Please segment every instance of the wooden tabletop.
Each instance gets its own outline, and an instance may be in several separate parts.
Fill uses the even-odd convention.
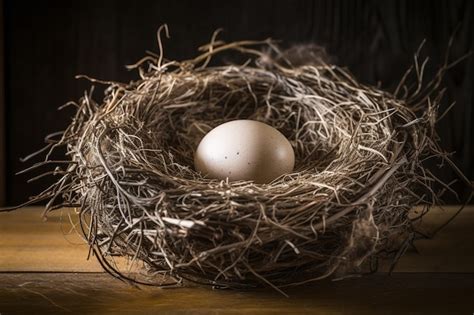
[[[385,274],[386,266],[376,275],[339,281],[321,281],[308,286],[286,290],[288,299],[270,290],[237,291],[219,290],[197,287],[171,289],[145,288],[137,289],[121,282],[104,273],[94,258],[86,260],[88,247],[71,227],[77,220],[77,216],[70,210],[59,211],[49,217],[46,222],[41,219],[42,208],[32,207],[9,213],[0,213],[0,314],[46,314],[69,313],[94,314],[398,314],[407,312],[411,314],[474,314],[474,207],[465,208],[454,220],[431,239],[416,241],[417,252],[411,250],[402,258],[391,276]],[[423,220],[419,228],[428,234],[452,216],[458,207],[434,208]]]

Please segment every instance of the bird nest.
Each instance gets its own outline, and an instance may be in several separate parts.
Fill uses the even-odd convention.
[[[54,172],[59,178],[54,185],[36,197],[35,201],[49,199],[48,210],[64,206],[78,207],[82,230],[91,248],[107,271],[118,277],[140,283],[158,285],[178,285],[185,280],[221,287],[241,288],[268,285],[278,289],[329,277],[341,277],[375,271],[379,258],[397,258],[412,238],[414,230],[409,212],[415,205],[435,203],[436,194],[431,187],[436,178],[422,165],[424,160],[440,154],[434,129],[437,109],[442,95],[438,88],[445,65],[432,82],[423,82],[418,58],[393,93],[360,83],[345,69],[330,63],[321,49],[312,45],[300,46],[281,51],[271,40],[225,43],[213,37],[196,58],[183,61],[165,60],[160,39],[160,53],[148,55],[130,68],[138,69],[140,78],[127,84],[89,79],[106,87],[104,99],[97,104],[88,92],[77,102],[67,103],[77,107],[77,112],[59,141],[50,141],[49,150],[65,145],[67,158]],[[232,181],[207,178],[193,168],[193,152],[204,135],[214,127],[235,119],[257,120],[273,126],[288,138],[295,151],[295,170],[266,184],[257,184],[251,181]],[[239,62],[220,64],[218,56],[238,58]],[[51,162],[48,154],[44,163]]]

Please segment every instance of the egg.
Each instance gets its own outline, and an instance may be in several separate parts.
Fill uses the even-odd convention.
[[[195,169],[200,172],[208,178],[221,179],[227,178],[231,181],[244,180],[251,180],[257,183],[268,183],[281,175],[292,172],[295,161],[294,151],[290,143],[283,134],[276,129],[264,123],[251,120],[235,120],[217,126],[204,136],[198,146],[194,156]]]

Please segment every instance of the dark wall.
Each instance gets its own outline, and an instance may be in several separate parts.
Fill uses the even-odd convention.
[[[18,160],[42,146],[43,136],[66,127],[73,112],[67,111],[58,112],[56,108],[67,101],[79,98],[89,86],[88,82],[73,79],[76,74],[87,74],[96,78],[127,81],[136,77],[135,73],[128,72],[123,65],[135,62],[148,50],[157,51],[156,30],[162,23],[168,23],[171,33],[171,40],[166,40],[165,55],[177,60],[192,56],[198,46],[207,42],[215,29],[221,27],[225,30],[220,37],[226,40],[275,38],[283,40],[286,44],[312,42],[324,45],[337,63],[346,66],[363,82],[381,85],[388,90],[393,89],[412,60],[413,54],[423,39],[427,39],[424,54],[430,56],[432,68],[427,71],[428,77],[443,60],[449,37],[457,30],[451,56],[455,60],[473,49],[473,1],[467,1],[275,1],[94,1],[22,1],[4,0],[5,12],[5,37],[7,110],[7,195],[9,204],[17,204],[47,185],[48,179],[25,185],[26,175],[13,175],[26,166]],[[445,80],[448,90],[443,108],[454,100],[457,104],[439,125],[443,148],[455,152],[453,159],[470,179],[474,179],[473,150],[473,98],[474,56],[450,70]],[[440,176],[448,182],[454,175],[449,171],[441,171]],[[466,194],[459,184],[456,188]]]

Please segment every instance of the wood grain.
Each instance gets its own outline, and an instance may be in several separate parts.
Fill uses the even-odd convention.
[[[77,217],[73,211],[59,211],[49,216],[46,221],[42,219],[43,207],[31,207],[8,213],[0,213],[0,257],[0,271],[31,271],[80,272],[98,272],[102,270],[93,256],[90,260],[86,260],[88,253],[88,247],[73,226],[77,221]]]
[[[289,298],[284,297],[275,292],[266,290],[237,291],[211,290],[207,288],[190,288],[168,289],[148,288],[136,289],[103,274],[43,273],[20,274],[16,273],[0,273],[0,313],[5,315],[16,314],[158,314],[162,315],[209,314],[221,315],[228,314],[369,314],[472,314],[474,307],[472,300],[474,293],[474,274],[398,274],[391,276],[377,276],[337,281],[322,281],[314,285],[286,290]]]
[[[65,314],[69,313],[88,314],[166,314],[171,315],[194,314],[355,314],[472,314],[474,307],[472,300],[474,292],[474,206],[465,210],[431,240],[420,240],[415,243],[419,253],[411,251],[404,256],[392,276],[380,273],[371,276],[335,281],[326,280],[307,286],[284,290],[290,297],[286,298],[271,290],[233,291],[212,290],[200,287],[189,287],[173,289],[163,289],[148,287],[135,288],[104,274],[94,259],[86,261],[87,247],[70,226],[78,220],[74,212],[58,212],[50,216],[47,221],[41,220],[42,207],[24,208],[12,213],[0,213],[0,314]],[[451,217],[459,207],[448,207],[444,210],[435,207],[425,218],[418,228],[428,233]]]
[[[77,221],[77,216],[71,211],[59,211],[50,215],[47,221],[42,221],[41,216],[43,209],[39,207],[31,207],[8,213],[0,213],[0,271],[16,272],[25,271],[76,272],[98,272],[102,271],[94,257],[86,261],[88,249],[77,232],[70,227]],[[415,242],[417,251],[410,249],[397,265],[395,272],[474,272],[474,207],[472,206],[463,211],[447,226],[431,239],[419,240]],[[423,219],[419,228],[427,235],[451,217],[459,207],[452,206],[445,209],[435,208]],[[387,271],[388,265],[383,263],[381,271]]]
[[[5,127],[5,113],[6,109],[5,102],[5,84],[4,77],[5,69],[4,62],[5,58],[4,49],[4,44],[5,40],[4,35],[4,1],[0,0],[0,206],[4,206],[6,201],[6,188],[5,184],[6,174],[5,164],[6,158],[5,142],[6,138]]]

